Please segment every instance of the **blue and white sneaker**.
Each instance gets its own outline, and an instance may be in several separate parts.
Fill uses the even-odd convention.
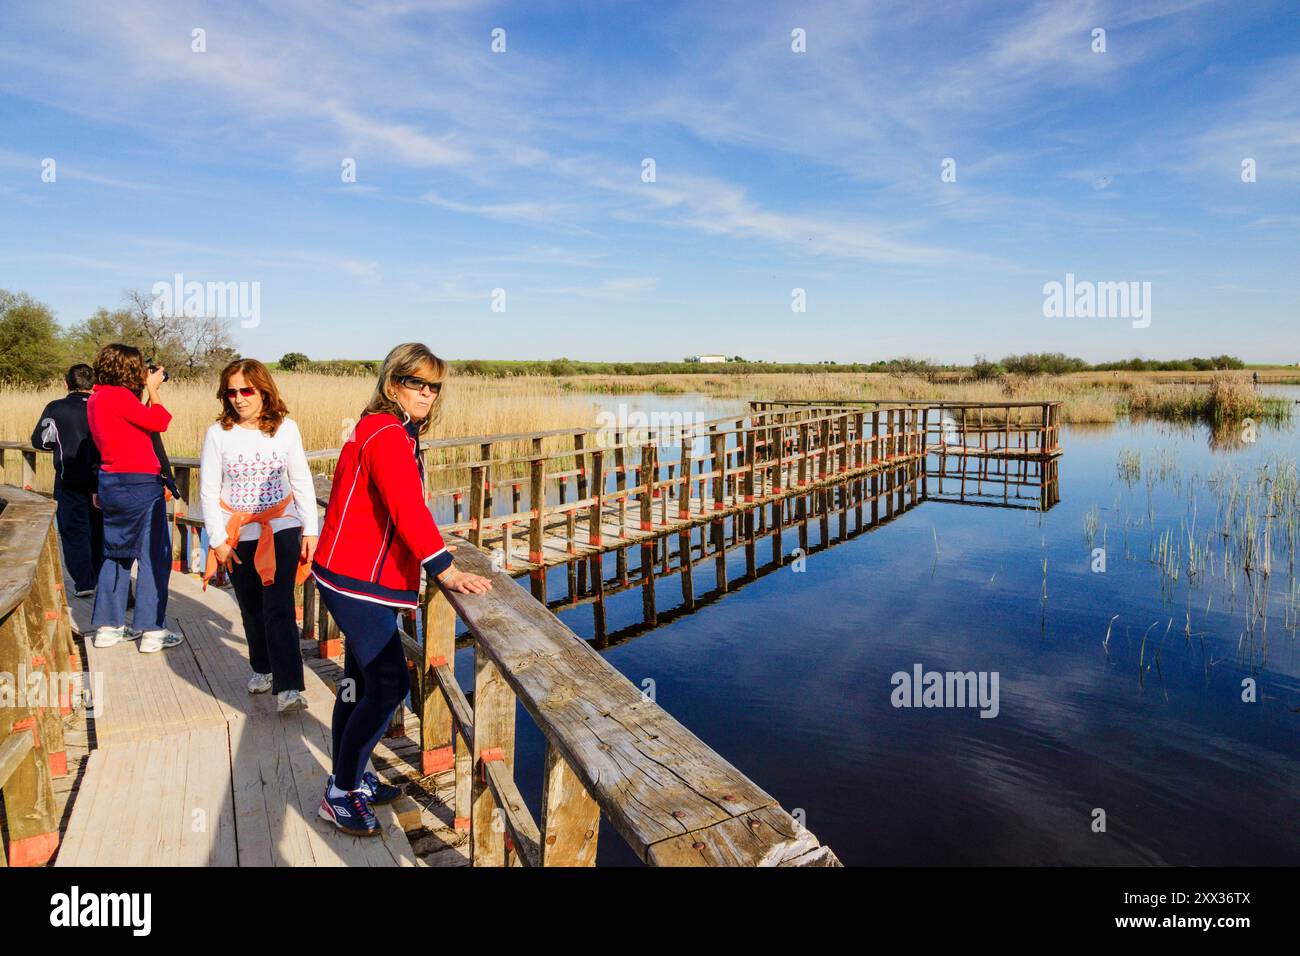
[[[329,796],[335,778],[330,774],[322,801],[318,811],[319,816],[334,824],[338,829],[351,835],[364,837],[379,836],[381,832],[380,825],[369,805],[366,792],[360,789],[346,792],[337,798]]]
[[[403,791],[398,787],[384,783],[373,772],[365,771],[361,777],[360,789],[366,792],[368,801],[371,805],[385,805],[393,802],[402,796]]]

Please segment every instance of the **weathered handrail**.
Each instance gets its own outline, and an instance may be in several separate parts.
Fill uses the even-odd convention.
[[[641,860],[652,865],[838,865],[838,860],[768,795],[641,692],[586,643],[467,540],[451,537],[458,567],[493,579],[493,590],[480,596],[449,593],[431,581],[423,592],[416,634],[405,634],[404,645],[412,659],[412,703],[420,716],[424,773],[455,770],[455,825],[469,831],[473,865],[573,866],[594,864],[600,816],[602,812]],[[540,821],[534,821],[513,779],[516,700],[547,738]],[[459,616],[474,639],[475,687],[472,707],[454,678],[456,620]],[[321,633],[338,633],[320,603]],[[316,481],[321,503],[328,501],[328,481]]]
[[[57,849],[59,816],[52,780],[68,773],[61,716],[71,712],[73,677],[81,672],[66,604],[59,546],[54,525],[55,506],[48,499],[26,490],[0,484],[0,791],[3,795],[8,836],[7,861],[13,865],[39,865],[48,861]],[[7,856],[0,852],[0,866]]]

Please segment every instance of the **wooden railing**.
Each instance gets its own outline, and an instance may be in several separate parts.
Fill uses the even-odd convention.
[[[0,686],[0,755],[0,793],[3,797],[8,843],[7,854],[0,854],[0,864],[39,865],[49,860],[57,849],[59,816],[52,779],[68,772],[62,717],[72,711],[74,689],[79,686],[81,667],[73,640],[54,521],[55,505],[45,497],[22,489],[0,484]]]
[[[634,686],[592,648],[464,538],[451,538],[459,568],[491,578],[494,589],[483,595],[450,594],[431,581],[424,590],[418,613],[404,618],[403,639],[412,673],[411,701],[420,718],[424,773],[455,770],[454,825],[469,832],[474,866],[594,866],[601,814],[643,862],[656,866],[781,865],[838,865],[838,859],[771,797]],[[534,819],[514,780],[516,702],[521,705],[547,739],[539,820]],[[474,688],[472,706],[457,681],[454,669],[457,617],[474,638]],[[322,634],[338,633],[309,581],[307,598]],[[328,481],[317,480],[322,505],[328,500]]]

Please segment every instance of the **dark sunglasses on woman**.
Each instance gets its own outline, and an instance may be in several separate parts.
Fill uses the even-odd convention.
[[[401,376],[397,378],[398,383],[409,389],[417,391],[423,391],[426,387],[435,395],[439,394],[442,386],[442,382],[430,382],[415,376]]]
[[[226,389],[224,394],[227,399],[232,399],[237,394],[247,397],[253,396],[257,391],[257,387],[247,386],[238,389],[231,387]]]

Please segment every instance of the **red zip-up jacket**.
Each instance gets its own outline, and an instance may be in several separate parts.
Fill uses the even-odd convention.
[[[135,393],[123,386],[96,384],[86,405],[88,428],[102,460],[101,471],[109,473],[145,473],[160,474],[160,460],[155,452],[151,432],[166,432],[172,416],[161,404],[145,405]]]
[[[415,607],[418,603],[421,566],[434,577],[452,564],[452,555],[447,550],[424,497],[423,473],[418,457],[418,439],[398,417],[384,412],[362,416],[340,454],[313,563],[313,574],[319,585],[361,600],[398,607]]]

